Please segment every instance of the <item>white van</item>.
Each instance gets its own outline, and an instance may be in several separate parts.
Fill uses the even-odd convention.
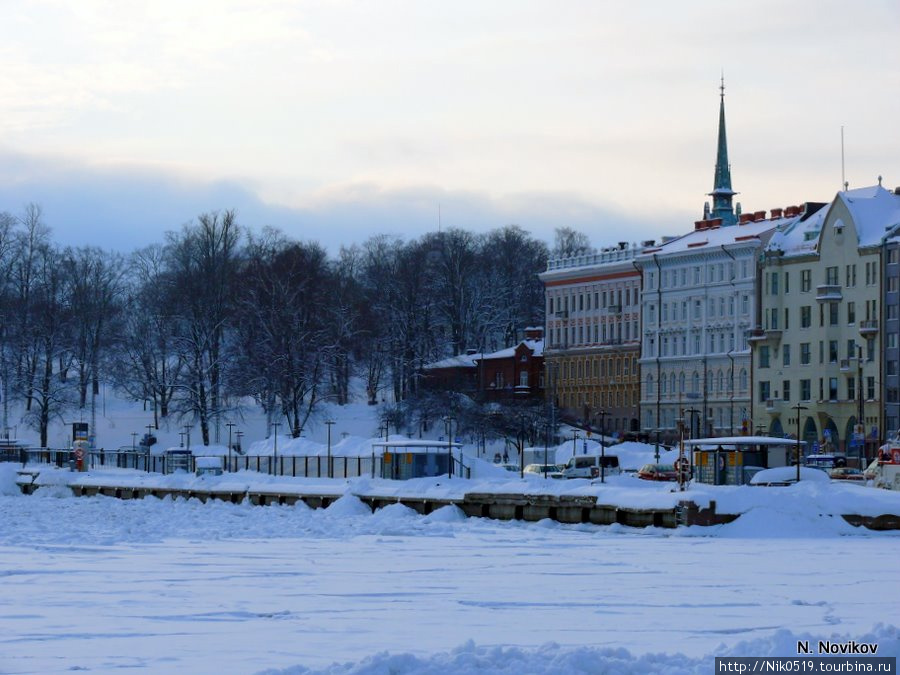
[[[607,454],[603,456],[599,455],[581,455],[570,458],[563,471],[565,478],[596,478],[601,476],[601,464],[604,468],[603,472],[605,476],[621,474],[618,456]]]

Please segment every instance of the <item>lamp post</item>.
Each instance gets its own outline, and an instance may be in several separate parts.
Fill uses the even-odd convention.
[[[699,415],[701,411],[695,408],[690,408],[683,411],[685,413],[689,416],[689,425],[690,425],[688,437],[689,441],[694,439],[694,415]],[[691,478],[693,474],[693,458],[694,446],[691,446],[691,450],[688,456],[689,473]]]
[[[273,475],[277,475],[277,430],[281,423],[273,422],[271,426],[274,428],[274,432],[273,437],[274,441],[273,448],[273,462],[272,471]]]
[[[227,455],[228,463],[228,471],[231,472],[232,456],[232,432],[233,428],[237,424],[230,422],[226,423],[226,425],[228,428],[228,451]]]
[[[579,437],[578,432],[577,430],[573,430],[573,452],[572,457],[574,458],[576,456],[577,440]]]
[[[607,413],[606,409],[601,408],[598,412],[601,420],[600,431],[601,462],[600,470],[601,476],[601,483],[605,483],[605,445],[604,441],[605,431],[605,417]]]
[[[240,448],[242,452],[242,437],[244,433],[245,432],[239,431],[236,434],[237,441],[236,446],[237,444],[237,448]]]
[[[550,428],[550,424],[546,421],[544,424],[545,435],[544,433],[544,478],[547,479],[548,457],[549,433]]]
[[[799,403],[791,408],[796,411],[797,416],[796,421],[797,434],[796,455],[797,472],[796,474],[798,483],[800,480],[800,459],[801,455],[800,424],[800,420],[801,412],[808,409],[807,407]]]
[[[452,480],[453,468],[452,441],[452,429],[453,417],[449,415],[444,418],[447,430],[448,442],[447,446],[448,450],[448,478]]]
[[[519,413],[520,426],[519,441],[519,448],[520,478],[524,478],[524,456],[525,440],[524,423],[525,417],[524,413]]]
[[[605,418],[608,412],[602,408],[598,412],[600,419],[600,442],[601,448],[604,447],[605,427]]]
[[[333,420],[329,419],[324,422],[327,426],[327,469],[328,477],[331,478],[333,477],[333,473],[331,451],[331,433],[332,427],[336,422]]]

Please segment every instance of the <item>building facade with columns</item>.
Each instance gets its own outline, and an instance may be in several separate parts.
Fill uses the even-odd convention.
[[[637,434],[639,430],[639,402],[640,300],[641,278],[633,262],[643,249],[637,246],[622,243],[596,253],[549,261],[547,270],[539,276],[545,287],[546,321],[544,355],[546,392],[548,399],[560,410],[562,417],[611,435]]]

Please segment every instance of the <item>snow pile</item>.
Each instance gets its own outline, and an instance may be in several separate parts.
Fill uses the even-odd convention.
[[[263,670],[259,675],[422,675],[443,675],[450,672],[456,675],[544,675],[606,673],[621,675],[707,675],[715,671],[715,657],[796,657],[797,640],[807,640],[814,650],[820,639],[842,643],[854,640],[859,643],[877,643],[879,657],[900,657],[900,628],[878,624],[872,632],[863,636],[853,635],[814,636],[806,634],[799,635],[787,630],[779,630],[769,637],[741,642],[729,648],[724,646],[713,654],[694,659],[679,653],[652,653],[636,655],[625,649],[574,648],[561,646],[551,642],[534,649],[524,649],[513,647],[479,646],[471,641],[453,650],[422,657],[412,654],[383,652],[354,663],[336,663],[326,668],[314,670],[301,666],[278,670]]]
[[[18,465],[17,463],[7,462],[0,462],[0,495],[15,495],[20,494],[20,489],[16,482]]]

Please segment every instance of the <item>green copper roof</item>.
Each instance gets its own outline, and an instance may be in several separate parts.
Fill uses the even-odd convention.
[[[728,159],[724,101],[724,77],[720,87],[720,104],[717,153],[713,191],[708,195],[713,197],[713,205],[710,218],[722,218],[723,225],[731,225],[737,223],[732,202],[732,196],[738,193],[732,190],[730,168]]]

